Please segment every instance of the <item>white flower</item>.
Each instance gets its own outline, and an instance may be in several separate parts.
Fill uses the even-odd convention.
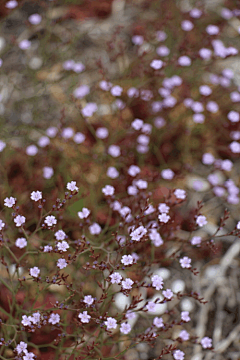
[[[65,259],[58,259],[57,266],[61,269],[65,268],[68,264],[67,263]]]
[[[37,14],[34,14],[30,15],[28,19],[30,23],[34,25],[38,25],[40,23],[42,19],[41,15],[40,15],[36,13]]]
[[[48,226],[49,227],[53,226],[53,225],[57,224],[57,220],[56,220],[55,216],[51,215],[49,216],[47,216],[44,221]]]
[[[0,231],[4,228],[5,224],[0,218]]]
[[[170,208],[169,209],[169,205],[168,207],[165,203],[160,203],[158,207],[159,212],[162,213],[168,213]]]
[[[9,198],[5,198],[4,201],[4,205],[10,208],[14,206],[12,205],[15,205],[16,201],[16,198],[11,197]]]
[[[120,147],[116,145],[110,145],[108,149],[108,154],[112,156],[113,157],[119,157],[121,153]]]
[[[121,260],[121,264],[122,262],[125,266],[127,265],[131,265],[133,263],[133,259],[131,255],[123,255]]]
[[[8,9],[12,9],[15,8],[18,4],[19,3],[15,0],[12,0],[8,1],[5,5],[5,7],[10,8]]]
[[[144,211],[144,215],[149,215],[153,213],[154,211],[155,213],[155,208],[150,204],[149,204],[147,209]]]
[[[25,39],[21,41],[20,40],[19,47],[23,50],[24,50],[28,49],[31,45],[31,41],[30,41],[26,39]]]
[[[115,284],[119,284],[122,278],[122,276],[118,273],[116,272],[110,275],[111,281],[112,284],[117,283]]]
[[[28,316],[24,315],[23,314],[21,323],[25,326],[30,326],[31,324],[31,316]]]
[[[161,290],[163,287],[163,278],[161,276],[157,275],[153,275],[151,279],[152,283],[152,286],[156,288],[156,290]]]
[[[63,252],[67,251],[68,247],[69,249],[69,244],[65,241],[61,241],[63,242],[58,242],[57,244],[58,250],[63,251]]]
[[[122,323],[120,329],[121,332],[125,334],[128,334],[131,330],[131,328],[130,323],[129,325],[126,321],[125,323]]]
[[[130,235],[132,240],[136,241],[140,241],[140,240],[147,232],[147,231],[143,226],[139,226],[138,228],[133,231]]]
[[[107,176],[113,179],[117,178],[119,175],[119,173],[115,167],[109,167],[107,171]]]
[[[62,230],[58,230],[55,234],[56,239],[59,240],[64,240],[66,236],[66,233]]]
[[[6,143],[1,140],[0,141],[0,151],[1,153],[6,146]]]
[[[202,227],[207,224],[207,221],[205,216],[201,215],[199,215],[196,220],[196,224],[200,226],[198,227]]]
[[[38,191],[33,191],[31,194],[31,199],[35,201],[40,201],[38,200],[42,199],[42,192]]]
[[[112,329],[116,329],[117,325],[117,322],[114,318],[110,317],[103,323],[107,326],[107,330]]]
[[[74,191],[78,191],[78,187],[76,185],[76,181],[72,181],[68,183],[67,184],[67,189],[73,192]]]
[[[23,224],[25,223],[26,218],[24,216],[18,215],[17,215],[14,220],[15,223],[17,227],[19,227]]]
[[[18,238],[15,243],[16,246],[20,248],[23,248],[27,246],[27,240],[24,238]]]
[[[58,323],[59,323],[60,319],[60,318],[59,314],[52,313],[50,316],[49,320],[47,321],[50,323],[54,325]]]
[[[79,313],[78,317],[79,317],[82,323],[89,323],[91,316],[87,314],[87,311],[83,311],[83,313]]]
[[[32,267],[34,268],[30,268],[30,275],[33,277],[38,277],[39,273],[40,273],[40,269],[37,267]]]
[[[177,189],[174,191],[174,195],[175,195],[177,199],[185,199],[186,197],[186,191],[181,189]]]
[[[171,299],[173,295],[173,292],[169,289],[166,290],[162,292],[164,296],[168,299]]]
[[[92,296],[90,295],[86,295],[88,296],[85,296],[83,301],[87,304],[89,305],[93,304],[94,300]]]
[[[140,179],[134,182],[135,187],[136,186],[140,189],[146,189],[148,185],[147,181]]]
[[[90,210],[86,208],[83,208],[81,212],[78,212],[78,217],[81,219],[83,219],[88,217],[90,213]]]
[[[103,191],[104,195],[108,196],[112,196],[113,195],[115,191],[114,187],[110,185],[106,185],[103,189],[102,187],[102,193]]]
[[[140,169],[139,167],[135,165],[131,165],[128,170],[128,174],[133,177],[134,177],[138,174],[139,174],[141,170]],[[136,119],[134,120],[138,120],[140,119]]]
[[[52,246],[47,245],[45,246],[44,247],[44,252],[49,252],[53,250]]]
[[[169,221],[170,217],[170,216],[165,213],[161,213],[163,214],[158,215],[158,218],[160,221],[161,222],[167,223]]]
[[[164,326],[163,319],[161,318],[155,317],[153,321],[153,324],[158,328],[163,327]]]
[[[190,268],[191,266],[191,259],[185,256],[186,257],[184,257],[178,261],[180,262],[182,268]]]
[[[126,314],[126,318],[130,320],[136,318],[136,314],[135,313],[128,310]]]
[[[200,236],[194,236],[191,240],[191,244],[193,245],[197,245],[201,244],[201,240],[202,240]]]
[[[54,170],[53,172],[53,168],[47,166],[43,168],[43,176],[45,179],[49,179],[53,176]]]
[[[181,319],[186,322],[190,321],[191,320],[189,316],[189,312],[188,311],[184,311],[182,312],[181,313]]]
[[[146,306],[147,310],[150,312],[154,312],[156,307],[156,304],[153,302],[149,301],[147,305]]]
[[[92,235],[96,235],[100,234],[101,230],[101,228],[99,224],[95,223],[93,223],[90,227],[89,225],[89,230]]]
[[[137,118],[137,119],[134,120],[131,124],[132,127],[136,130],[140,130],[142,128],[143,124],[143,120]],[[133,167],[135,166],[133,165],[132,165]]]
[[[208,337],[204,337],[201,341],[201,344],[204,349],[209,348],[213,347],[212,346],[212,339]]]
[[[189,339],[189,334],[186,330],[182,330],[179,334],[179,337],[184,341],[190,340]]]
[[[22,354],[20,353],[25,352],[26,349],[27,351],[27,344],[25,342],[21,341],[17,346],[16,348],[15,348],[18,354]]]
[[[174,351],[174,352],[173,356],[175,360],[183,360],[185,355],[185,353],[183,351],[178,350]]]
[[[34,360],[35,356],[34,353],[30,352],[27,352],[25,349],[25,356],[23,356],[23,360]]]
[[[123,289],[127,289],[129,290],[131,289],[134,282],[135,281],[133,281],[129,278],[125,278],[127,279],[123,280],[121,284],[122,284]]]
[[[163,241],[160,235],[157,231],[156,229],[151,229],[149,232],[149,237],[150,239],[156,247],[161,246],[163,243]]]
[[[161,69],[163,65],[163,61],[159,60],[153,60],[150,65],[153,69],[157,70]]]
[[[34,324],[36,324],[40,322],[41,318],[41,316],[39,312],[35,312],[37,313],[33,313],[31,317],[31,322]]]

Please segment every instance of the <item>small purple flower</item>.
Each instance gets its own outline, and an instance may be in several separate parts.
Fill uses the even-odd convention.
[[[206,48],[203,48],[199,50],[199,54],[201,58],[205,60],[209,60],[210,59],[212,55],[212,51],[210,49]]]
[[[85,69],[85,67],[83,63],[79,62],[78,63],[74,63],[72,67],[72,70],[77,73],[80,73],[84,71]]]
[[[90,93],[90,87],[87,85],[82,85],[80,86],[74,90],[73,95],[75,98],[80,99],[84,97]]]
[[[196,224],[200,227],[202,227],[207,224],[207,221],[205,216],[201,215],[199,215],[196,220]]]
[[[208,337],[204,337],[201,341],[201,344],[204,349],[209,348],[213,347],[212,346],[212,339]]]
[[[30,41],[26,39],[24,40],[23,40],[19,43],[19,47],[23,50],[25,50],[29,48],[30,48],[31,44],[31,41]]]
[[[62,64],[64,65],[62,65],[65,70],[70,71],[68,70],[73,70],[74,64],[75,66],[75,61],[70,59],[71,60],[67,60]]]
[[[113,157],[119,157],[121,153],[120,147],[116,145],[110,145],[108,149],[108,154],[112,156]]]
[[[38,149],[37,146],[33,145],[31,145],[27,147],[26,150],[26,154],[30,156],[34,156],[38,153]]]
[[[93,223],[90,227],[89,225],[89,230],[92,235],[98,235],[100,234],[102,229],[101,228],[99,224],[95,223]]]
[[[153,69],[158,70],[162,68],[163,64],[164,63],[160,60],[153,60],[150,65]]]
[[[162,169],[161,175],[163,179],[169,180],[173,179],[174,175],[174,172],[170,169],[164,169],[163,171]]]
[[[120,332],[124,333],[122,334],[127,334],[131,331],[131,327],[130,324],[126,323],[122,323],[120,328]]]
[[[197,8],[194,8],[190,10],[189,15],[193,18],[200,18],[202,14],[202,11],[201,10]]]
[[[219,32],[219,27],[215,25],[208,25],[206,29],[206,32],[210,35],[217,35]]]
[[[191,266],[191,259],[185,256],[186,257],[184,257],[178,261],[180,262],[182,268],[190,268]]]
[[[97,104],[92,102],[88,103],[87,103],[85,107],[81,110],[82,115],[86,117],[90,117],[92,116],[94,112],[96,112],[98,108],[97,109]]]
[[[108,137],[109,133],[108,129],[104,127],[99,127],[96,131],[96,136],[100,139],[104,139]]]
[[[184,20],[183,22],[182,20],[181,27],[184,31],[190,31],[192,30],[194,26],[192,22],[188,20]]]
[[[175,360],[184,360],[185,353],[183,351],[177,350],[175,352],[174,350],[173,356]]]
[[[84,142],[86,138],[86,137],[83,133],[79,132],[78,132],[74,135],[73,139],[76,144],[80,144]]]
[[[113,96],[121,96],[123,89],[123,88],[117,85],[115,86],[113,86],[110,91]]]
[[[168,47],[164,45],[161,46],[156,49],[156,53],[160,56],[164,57],[169,55],[170,53],[170,51]]]
[[[139,35],[134,35],[132,38],[132,42],[136,45],[142,45],[144,41],[144,40],[143,36]]]
[[[190,66],[191,64],[191,59],[187,56],[181,56],[180,58],[179,56],[178,63],[180,66]]]
[[[34,14],[30,15],[28,19],[30,23],[34,25],[38,25],[42,20],[42,19],[41,15],[40,15],[36,13],[37,14]]]

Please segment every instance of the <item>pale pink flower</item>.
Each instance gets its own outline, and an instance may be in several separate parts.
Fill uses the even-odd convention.
[[[190,268],[191,266],[191,259],[186,256],[179,260],[180,263],[182,268]]]
[[[33,277],[38,277],[39,273],[40,273],[40,269],[39,268],[35,266],[36,267],[30,268],[30,275]]]
[[[42,199],[42,192],[40,191],[33,191],[31,194],[31,199],[35,201],[40,201],[38,200]]]
[[[182,312],[181,313],[181,319],[186,322],[188,322],[192,319],[189,317],[189,312],[188,311],[184,311]]]
[[[16,198],[11,197],[9,198],[5,198],[4,201],[4,205],[10,208],[11,208],[15,205],[16,201]]]
[[[84,323],[89,323],[89,322],[91,318],[91,316],[87,314],[87,311],[83,311],[83,313],[79,313],[78,317],[79,317],[81,322]]]
[[[196,224],[200,227],[202,227],[207,224],[207,221],[205,216],[201,215],[199,215],[196,220]]]
[[[59,314],[52,313],[49,318],[48,321],[50,324],[54,325],[60,322],[60,318]]]
[[[174,350],[173,356],[175,360],[184,360],[185,353],[183,351],[177,350],[175,352]]]
[[[204,349],[209,348],[213,347],[212,346],[212,339],[208,337],[204,337],[201,341],[201,344]]]
[[[119,284],[121,282],[122,278],[122,276],[118,273],[116,272],[110,275],[111,281],[111,283],[114,284],[114,283]]]
[[[126,323],[122,323],[120,328],[120,332],[125,333],[123,334],[127,334],[131,331],[131,327],[130,324],[129,324],[125,322]]]
[[[108,317],[107,319],[108,320],[103,323],[107,326],[107,330],[114,329],[118,328],[117,327],[117,321],[113,318],[112,317]]]
[[[26,219],[24,216],[18,215],[14,218],[14,221],[17,227],[19,227],[23,225],[25,223]]]

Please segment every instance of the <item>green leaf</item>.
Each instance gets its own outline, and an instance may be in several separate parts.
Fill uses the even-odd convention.
[[[81,199],[79,200],[72,204],[73,205],[68,206],[68,210],[71,216],[77,217],[76,216],[77,212],[81,211],[84,206],[84,199]]]

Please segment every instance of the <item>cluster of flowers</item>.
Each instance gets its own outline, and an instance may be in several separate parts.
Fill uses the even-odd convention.
[[[110,201],[108,206],[116,208],[116,203],[120,204],[119,212],[128,229],[129,238],[128,242],[126,236],[115,238],[121,243],[123,251],[131,244],[144,242],[150,239],[156,247],[162,246],[163,242],[158,230],[164,227],[170,219],[169,213],[171,210],[171,201],[167,200],[165,203],[161,203],[157,206],[159,214],[157,217],[159,222],[153,220],[145,222],[149,215],[156,217],[156,210],[152,205],[148,205],[141,220],[142,225],[127,225],[130,223],[134,223],[136,218],[130,207],[124,206],[122,208],[120,202],[112,199],[115,193],[115,188],[109,184],[102,188],[102,192]],[[93,306],[96,310],[97,302],[97,298],[93,298],[92,295],[85,295],[83,302],[83,311],[78,312],[78,319],[82,324],[86,324],[94,320],[96,324],[106,325],[106,331],[116,330],[119,323],[121,333],[126,335],[131,333],[132,329],[131,323],[127,321],[135,318],[136,313],[128,310],[121,322],[117,319],[111,316],[101,316],[102,321],[99,322],[99,317],[93,312],[88,313],[85,309]],[[38,311],[30,315],[22,315],[21,325],[23,325],[22,330],[32,332],[48,324],[59,326],[61,325],[61,316],[57,313],[43,314]],[[124,277],[122,272],[115,271],[111,271],[111,274],[105,279],[112,284],[120,285],[120,290],[125,294],[129,294],[132,289],[139,286],[137,282],[128,277]],[[160,303],[170,301],[176,297],[176,294],[169,288],[164,289],[164,281],[162,277],[156,274],[151,276],[151,286],[158,291],[162,290],[163,299]],[[54,233],[56,240],[55,252],[63,253],[68,251],[70,247],[66,240],[68,235],[61,229]],[[131,255],[123,254],[119,260],[124,266],[122,270],[136,264],[141,254],[132,253]],[[164,330],[168,324],[164,324],[163,319],[155,316],[153,320],[153,324],[151,329],[153,338],[158,336],[156,331],[160,329]],[[34,354],[26,351],[26,343],[20,342],[15,349],[18,354],[22,354],[24,360],[34,359]],[[57,224],[57,218],[53,215],[45,215],[43,225],[50,229],[54,228]],[[155,312],[158,305],[155,300],[146,302],[143,308],[150,314]],[[35,266],[29,269],[29,273],[31,277],[41,282],[40,271],[39,267]],[[179,259],[179,263],[182,268],[191,269],[191,258],[184,256]],[[16,209],[17,200],[13,196],[3,200],[6,207]],[[30,196],[31,200],[40,203],[43,199],[42,192],[37,190],[32,192]],[[67,184],[66,188],[73,194],[77,195],[79,189],[76,184],[76,181],[72,181]],[[180,188],[173,191],[176,198],[183,202],[186,198],[186,192]],[[202,227],[207,224],[207,218],[202,215],[198,215],[195,220],[197,226]],[[99,224],[94,223],[89,228],[91,235],[97,235],[101,232],[101,228]],[[205,337],[201,340],[201,344],[204,349],[212,348],[212,341],[209,337]],[[27,246],[27,238],[18,238],[15,243],[16,247],[23,249]],[[87,219],[91,213],[89,209],[83,208],[78,214],[79,218],[83,220]],[[189,334],[186,330],[182,330],[178,337],[183,341],[189,341]],[[181,321],[188,322],[191,320],[188,311],[181,311]],[[184,359],[184,352],[180,350],[176,350],[173,355],[176,360],[180,360]],[[63,258],[58,260],[57,267],[63,270],[69,263]],[[196,236],[191,239],[191,245],[198,245],[202,242],[200,237]],[[54,252],[53,248],[50,244],[44,247],[43,252]],[[20,214],[16,216],[22,216],[24,220],[15,226],[24,228],[26,218]],[[133,176],[139,168],[132,166],[128,170]],[[0,231],[4,231],[5,223],[0,219]],[[115,269],[118,268],[120,263],[111,266]],[[240,230],[240,221],[235,228]],[[145,191],[147,186],[143,186],[143,191]]]

